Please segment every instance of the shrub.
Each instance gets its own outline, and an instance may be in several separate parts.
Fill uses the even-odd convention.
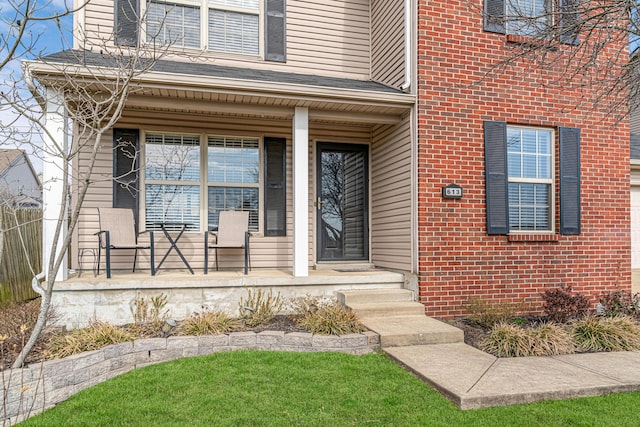
[[[589,302],[585,296],[580,294],[571,295],[572,290],[571,286],[563,286],[559,289],[547,290],[541,295],[544,302],[544,311],[550,321],[560,323],[566,323],[572,319],[578,319],[583,317],[589,312]]]
[[[73,331],[69,334],[54,336],[50,342],[50,352],[54,357],[59,358],[87,351],[95,350],[111,344],[133,341],[135,339],[135,335],[120,327],[112,325],[105,322],[97,321],[91,323],[87,328],[79,329]]]
[[[322,305],[316,309],[308,311],[300,318],[296,322],[297,326],[306,329],[315,334],[332,335],[340,335],[363,332],[363,328],[358,319],[355,313],[340,304],[336,301]]]
[[[618,290],[616,291],[610,291],[602,293],[599,301],[602,306],[603,314],[607,316],[626,315],[637,317],[640,313],[640,294],[634,294],[627,291]]]
[[[575,322],[572,326],[572,335],[578,347],[584,351],[624,351],[640,349],[640,325],[630,318],[625,316],[602,317],[589,316]]]
[[[498,357],[514,357],[527,356],[531,354],[532,342],[530,334],[521,326],[502,321],[494,325],[490,332],[488,337],[484,341],[482,345],[483,350]]]
[[[177,333],[181,335],[210,335],[228,333],[240,326],[240,321],[229,316],[227,313],[219,311],[211,311],[204,307],[202,312],[196,312],[181,322],[178,328]]]
[[[274,296],[271,288],[267,294],[261,289],[254,290],[248,289],[246,299],[241,297],[239,303],[239,311],[242,321],[246,326],[253,327],[270,322],[282,309],[284,304],[279,292]]]
[[[469,313],[472,321],[485,328],[490,328],[499,323],[504,322],[508,322],[515,318],[518,313],[526,312],[527,308],[525,302],[494,302],[481,298],[469,298],[467,302],[466,307]]]

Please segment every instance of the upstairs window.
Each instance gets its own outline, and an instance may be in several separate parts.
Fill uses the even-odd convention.
[[[557,38],[560,42],[568,44],[577,44],[580,28],[578,0],[484,0],[484,31],[523,36],[536,37],[549,37],[553,39]]]

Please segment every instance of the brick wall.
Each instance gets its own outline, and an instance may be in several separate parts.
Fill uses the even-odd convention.
[[[506,35],[484,32],[482,18],[476,9],[484,2],[455,1],[439,2],[420,1],[418,27],[418,181],[419,295],[428,315],[443,317],[466,315],[464,304],[472,297],[498,302],[530,302],[538,312],[541,307],[540,292],[565,284],[590,296],[594,305],[601,291],[617,288],[630,290],[629,123],[606,112],[604,106],[592,110],[589,105],[580,106],[580,100],[592,94],[588,86],[583,91],[559,87],[551,84],[562,70],[562,61],[556,62],[556,69],[540,70],[529,64],[493,71],[490,66],[505,56],[514,45],[506,41]],[[486,235],[483,124],[483,120],[504,121],[510,124],[556,128],[555,160],[556,176],[558,171],[558,126],[581,128],[581,235],[559,235],[558,178],[555,187],[555,235],[542,242],[532,236],[516,239],[500,235]],[[464,196],[458,200],[441,198],[441,188],[451,182],[463,186]]]

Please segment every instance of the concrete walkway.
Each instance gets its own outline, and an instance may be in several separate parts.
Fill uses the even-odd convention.
[[[364,325],[379,334],[382,350],[463,409],[471,409],[533,402],[537,401],[601,395],[610,393],[640,390],[640,352],[589,353],[547,357],[496,358],[464,343],[462,330],[425,316],[422,304],[413,301],[409,290],[382,290],[377,291],[348,291],[338,294],[343,303],[355,310]]]
[[[640,390],[640,352],[594,353],[544,357],[497,358],[463,343],[443,344],[383,348],[389,355],[415,373],[462,409],[471,409],[533,402],[537,401],[601,395],[610,393]]]

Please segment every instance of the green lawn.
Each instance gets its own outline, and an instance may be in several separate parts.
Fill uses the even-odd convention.
[[[639,424],[640,393],[632,393],[468,411],[462,411],[436,392],[381,354],[358,356],[330,353],[302,353],[238,351],[175,361],[138,369],[76,394],[56,407],[21,424],[27,426],[303,426],[504,426],[635,426]]]

